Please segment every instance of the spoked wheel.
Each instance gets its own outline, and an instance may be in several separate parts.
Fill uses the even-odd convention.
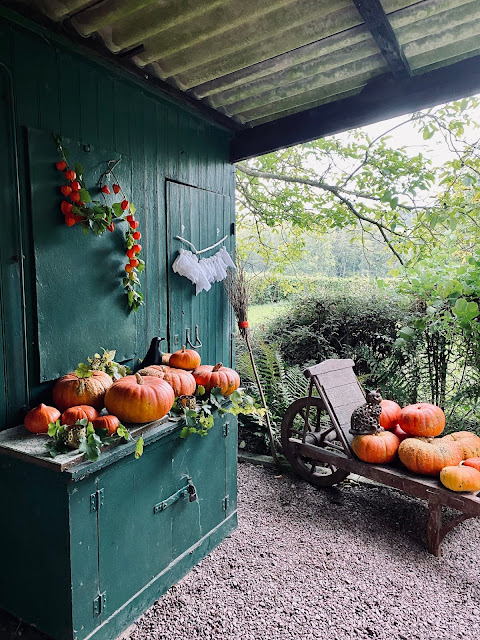
[[[321,397],[303,397],[293,402],[287,410],[283,419],[281,427],[281,438],[283,452],[296,474],[308,482],[319,487],[328,487],[340,482],[348,476],[348,472],[342,470],[329,463],[323,463],[297,453],[294,444],[290,442],[288,438],[294,438],[302,440],[306,423],[306,442],[320,446],[327,449],[332,444],[341,446],[340,442],[336,441],[336,433]],[[309,402],[308,416],[306,410]]]

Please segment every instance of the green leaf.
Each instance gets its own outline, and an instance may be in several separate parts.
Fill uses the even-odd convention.
[[[129,432],[127,428],[120,424],[117,429],[117,434],[125,440],[128,441],[131,437]]]
[[[85,203],[89,202],[88,203],[92,202],[91,196],[90,195],[87,189],[83,188],[81,188],[79,192],[80,198],[80,200],[85,202]]]
[[[133,216],[134,215],[136,211],[136,208],[130,201],[129,206],[130,212]]]
[[[60,420],[59,418],[56,422],[53,422],[49,423],[48,428],[48,435],[52,437],[55,437],[59,428],[61,427]]]
[[[201,396],[205,395],[206,391],[204,386],[200,385],[198,385],[198,386],[195,393],[196,396]]]
[[[84,171],[84,170],[83,166],[79,163],[75,163],[74,168],[78,179],[81,180],[83,179]]]
[[[144,443],[142,436],[139,436],[136,443],[135,452],[135,459],[137,459],[142,456],[143,453]]]
[[[121,203],[117,202],[115,203],[113,203],[112,208],[114,214],[116,218],[122,217],[124,212],[123,211],[121,207]]]
[[[83,363],[79,363],[75,371],[75,374],[80,378],[87,378],[93,376],[93,372],[90,367],[90,366]]]

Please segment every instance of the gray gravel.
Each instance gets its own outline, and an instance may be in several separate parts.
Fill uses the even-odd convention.
[[[239,464],[239,528],[140,618],[126,637],[132,640],[320,640],[359,640],[377,638],[392,640],[438,640],[477,639],[480,635],[478,608],[480,600],[480,519],[471,519],[460,525],[445,539],[442,558],[432,557],[425,549],[427,510],[423,502],[387,488],[346,481],[339,489],[317,490],[289,474],[276,479],[275,471],[246,464]]]

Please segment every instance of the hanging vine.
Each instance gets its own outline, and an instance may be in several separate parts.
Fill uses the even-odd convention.
[[[129,308],[134,311],[138,311],[139,307],[143,304],[143,295],[140,290],[140,281],[138,277],[145,268],[145,262],[139,257],[142,247],[139,243],[142,236],[138,228],[140,223],[135,219],[136,208],[128,199],[121,186],[114,172],[119,161],[107,161],[107,168],[98,180],[97,187],[102,200],[94,200],[85,185],[83,167],[77,162],[72,169],[67,160],[68,150],[64,148],[60,136],[54,136],[61,160],[56,163],[56,169],[64,174],[66,182],[59,188],[64,198],[61,204],[61,211],[64,216],[65,223],[70,227],[78,223],[82,226],[84,234],[92,233],[98,236],[107,231],[111,232],[115,231],[115,223],[127,221],[128,227],[125,233],[125,251],[128,261],[125,266],[126,275],[122,282],[127,295]],[[121,194],[122,200],[109,205],[106,196],[113,195],[108,184],[111,180],[115,181],[111,185],[114,196]]]

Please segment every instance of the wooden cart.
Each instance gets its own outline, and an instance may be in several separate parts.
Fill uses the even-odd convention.
[[[282,444],[284,453],[297,475],[317,487],[329,487],[344,480],[349,474],[353,473],[403,491],[407,494],[427,500],[429,511],[427,535],[428,551],[439,557],[442,540],[458,523],[472,517],[480,517],[480,496],[469,493],[455,493],[443,487],[438,480],[413,474],[395,465],[375,465],[362,462],[356,458],[350,446],[353,437],[349,432],[351,415],[354,409],[365,402],[365,396],[353,370],[354,362],[349,359],[330,359],[307,369],[304,374],[310,379],[309,395],[293,402],[287,410],[282,423]],[[442,520],[442,506],[457,510],[459,515],[444,524]]]

